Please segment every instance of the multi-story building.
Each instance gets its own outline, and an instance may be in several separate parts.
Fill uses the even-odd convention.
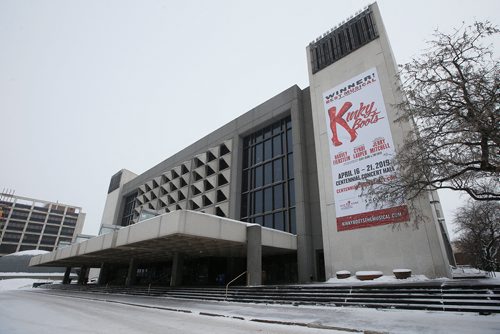
[[[24,250],[41,250],[52,251],[56,249],[59,244],[69,244],[73,242],[78,234],[82,232],[85,216],[80,207],[30,198],[18,196],[8,193],[0,193],[0,256]]]
[[[102,230],[110,233],[31,260],[33,265],[101,267],[101,282],[165,281],[171,284],[213,284],[234,277],[246,270],[248,284],[254,284],[322,280],[334,277],[337,270],[378,270],[391,275],[394,268],[411,268],[415,273],[435,277],[450,276],[447,235],[436,194],[426,194],[413,203],[422,218],[416,229],[415,218],[404,202],[394,206],[375,208],[369,206],[360,193],[363,184],[375,177],[384,177],[389,183],[398,176],[391,164],[391,156],[408,131],[410,124],[396,122],[397,111],[394,107],[402,98],[396,82],[396,65],[377,5],[373,4],[311,43],[307,48],[311,87],[303,89],[293,86],[220,128],[140,175],[123,170],[112,177],[102,220]]]

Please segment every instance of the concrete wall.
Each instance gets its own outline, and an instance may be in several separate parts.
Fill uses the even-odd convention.
[[[126,169],[122,169],[120,172],[122,173],[119,185],[119,187],[107,194],[106,200],[101,221],[101,226],[104,224],[111,224],[115,223],[117,218],[119,215],[118,205],[120,198],[121,192],[123,185],[134,179],[138,175]]]
[[[317,182],[317,169],[315,155],[315,149],[310,102],[309,89],[305,89],[297,103],[291,110],[294,160],[295,185],[296,189],[296,214],[298,245],[298,270],[300,283],[318,279],[317,270],[316,249],[322,249],[321,232],[321,219],[319,215],[319,196]]]
[[[0,257],[0,273],[64,273],[65,268],[55,267],[29,267],[29,263],[33,255],[12,255],[10,256],[6,256]]]
[[[371,68],[376,67],[389,119],[390,127],[395,145],[400,145],[410,126],[396,121],[397,112],[393,106],[404,98],[397,90],[396,79],[396,65],[382,21],[378,7],[375,3],[372,7],[380,37],[372,41],[313,75],[310,68],[309,73],[317,157],[318,173],[326,273],[327,278],[334,276],[337,270],[349,270],[353,272],[360,270],[380,270],[391,276],[393,268],[408,268],[419,274],[424,274],[430,277],[450,276],[449,267],[434,211],[430,205],[428,196],[423,196],[416,204],[426,217],[425,223],[416,228],[413,219],[409,224],[387,225],[337,232],[336,215],[329,146],[329,141],[322,97],[323,93],[341,83]]]
[[[84,226],[86,215],[86,213],[80,212],[79,216],[78,214],[77,222],[75,227],[75,231],[73,235],[72,242],[74,242],[79,234],[81,234]]]

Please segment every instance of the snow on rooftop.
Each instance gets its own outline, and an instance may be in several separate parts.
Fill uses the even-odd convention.
[[[4,256],[33,256],[45,254],[49,253],[48,251],[42,250],[24,250],[26,251],[22,251],[6,255]]]
[[[42,277],[55,276],[59,276],[63,277],[64,276],[64,272],[51,272],[53,273],[47,272],[48,273],[43,272],[39,273],[35,272],[0,272],[0,277],[24,277],[28,276],[33,277],[39,276]]]

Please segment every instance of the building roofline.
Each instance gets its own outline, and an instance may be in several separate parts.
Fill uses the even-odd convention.
[[[0,192],[0,200],[2,201],[9,202],[4,199],[10,198],[19,199],[27,201],[37,202],[45,204],[51,204],[59,206],[63,206],[81,210],[80,211],[81,214],[82,210],[82,207],[77,206],[63,203],[57,201],[55,202],[44,200],[33,198],[21,196]]]
[[[269,110],[272,114],[272,111],[278,109],[284,104],[279,102],[285,97],[287,102],[291,100],[310,87],[302,89],[296,84],[295,84],[262,103],[251,109],[229,122],[212,131],[188,146],[181,149],[172,155],[143,172],[137,175],[137,177],[129,181],[122,186],[125,191],[122,195],[126,195],[130,193],[135,189],[134,184],[138,183],[138,185],[144,183],[143,175],[159,175],[168,170],[173,165],[181,163],[186,160],[190,160],[195,155],[204,150],[195,148],[205,148],[218,139],[221,142],[227,139],[228,134],[232,133],[231,129],[237,129],[242,120],[247,119],[250,114],[254,113],[256,114],[262,110]]]

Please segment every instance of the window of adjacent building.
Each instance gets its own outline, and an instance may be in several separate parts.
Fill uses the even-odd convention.
[[[26,228],[26,232],[32,232],[41,233],[42,229],[43,229],[43,225],[39,224],[29,223],[27,227]]]
[[[0,253],[3,253],[8,254],[16,252],[17,248],[17,245],[7,244],[0,244]]]
[[[77,221],[76,219],[72,218],[66,217],[64,220],[63,224],[67,226],[75,226]]]
[[[66,211],[66,216],[78,217],[78,214],[80,213],[73,211],[71,213],[70,209],[72,210],[76,210],[73,208],[68,208],[67,213]]]
[[[19,251],[32,250],[36,248],[36,246],[30,245],[26,245],[22,244],[21,246],[20,244]]]
[[[23,243],[32,244],[37,244],[40,237],[38,234],[25,234],[22,241]]]
[[[41,222],[45,222],[46,216],[46,214],[40,213],[32,212],[30,217],[30,221]]]
[[[48,207],[44,206],[41,206],[35,205],[33,209],[33,210],[45,212],[48,212]]]
[[[52,245],[56,243],[56,241],[57,237],[53,236],[43,236],[41,240],[41,244],[50,245]]]
[[[61,230],[61,235],[68,236],[72,236],[74,232],[74,228],[70,228],[64,227]]]
[[[31,205],[22,204],[20,203],[16,203],[15,206],[17,208],[29,210],[31,210]]]
[[[60,206],[53,206],[50,211],[51,213],[60,214],[64,214],[64,207]]]
[[[7,226],[7,230],[16,231],[22,231],[24,230],[25,222],[22,222],[10,221]]]
[[[127,226],[133,224],[134,212],[135,205],[137,194],[137,192],[135,192],[125,198],[125,203],[121,222],[121,226]]]
[[[5,232],[2,241],[5,242],[19,242],[20,238],[21,238],[21,234],[19,233],[11,233]]]
[[[54,226],[46,225],[45,227],[44,234],[51,234],[56,235],[60,232],[59,231],[60,226]]]
[[[291,118],[287,117],[248,136],[243,139],[243,158],[241,212],[241,220],[292,233],[296,233],[295,220],[295,196],[293,162],[293,146]]]
[[[13,219],[26,220],[28,217],[29,213],[25,211],[22,211],[14,209],[12,213],[10,218]]]
[[[49,215],[47,222],[49,224],[55,224],[60,225],[62,220],[62,218],[61,216],[51,215],[53,214]]]
[[[62,237],[59,238],[59,243],[61,243],[61,242],[70,244],[72,242],[72,238]]]

